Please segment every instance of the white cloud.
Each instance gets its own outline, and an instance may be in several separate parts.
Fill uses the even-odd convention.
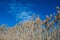
[[[20,19],[24,20],[28,20],[32,17],[29,15],[31,13],[27,12],[22,12],[19,14],[17,14],[16,19],[19,20]]]
[[[20,21],[25,20],[29,20],[30,19],[32,14],[34,13],[32,12],[31,11],[27,6],[25,6],[21,3],[16,3],[18,4],[12,3],[7,3],[9,4],[9,8],[8,13],[10,13],[16,17],[16,21],[22,20]]]

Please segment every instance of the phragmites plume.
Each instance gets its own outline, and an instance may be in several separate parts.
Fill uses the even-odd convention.
[[[59,12],[57,12],[57,15],[53,16],[51,13],[50,16],[46,15],[46,18],[43,22],[40,17],[41,16],[35,15],[37,14],[32,15],[31,19],[30,20],[25,22],[21,22],[17,23],[14,27],[8,28],[5,27],[9,27],[5,24],[1,25],[0,28],[0,40],[60,40],[60,13],[60,8],[58,7],[56,7],[57,11],[58,11],[59,11]],[[35,19],[35,17],[36,17],[36,18]],[[53,18],[53,19],[52,20],[52,18]]]

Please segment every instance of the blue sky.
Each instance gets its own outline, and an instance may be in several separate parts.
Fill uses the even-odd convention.
[[[36,14],[40,16],[41,20],[44,20],[46,15],[50,15],[50,14],[54,15],[54,12],[56,15],[56,6],[59,6],[60,8],[60,0],[0,0],[0,25],[3,24],[7,24],[9,26],[14,26],[17,22],[26,20],[26,21],[30,19],[33,14]]]

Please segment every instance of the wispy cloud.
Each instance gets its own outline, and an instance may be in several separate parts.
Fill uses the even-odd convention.
[[[22,19],[22,21],[26,20],[30,20],[31,19],[31,15],[30,14],[32,13],[26,12],[22,11],[24,12],[20,12],[22,13],[16,15],[16,18],[17,20]]]
[[[29,20],[31,17],[33,13],[34,15],[34,12],[30,10],[29,6],[26,5],[28,4],[24,4],[24,5],[21,3],[5,3],[8,5],[8,6],[7,10],[8,8],[8,13],[10,13],[16,17],[16,21],[17,21],[21,20],[19,21]],[[30,3],[29,5],[31,5]]]
[[[7,12],[9,12],[14,15],[15,15],[16,19],[16,21],[20,20],[21,21],[28,20],[32,17],[31,16],[33,13],[28,6],[25,6],[21,3],[17,3],[15,4],[11,3],[9,8],[11,9]]]

